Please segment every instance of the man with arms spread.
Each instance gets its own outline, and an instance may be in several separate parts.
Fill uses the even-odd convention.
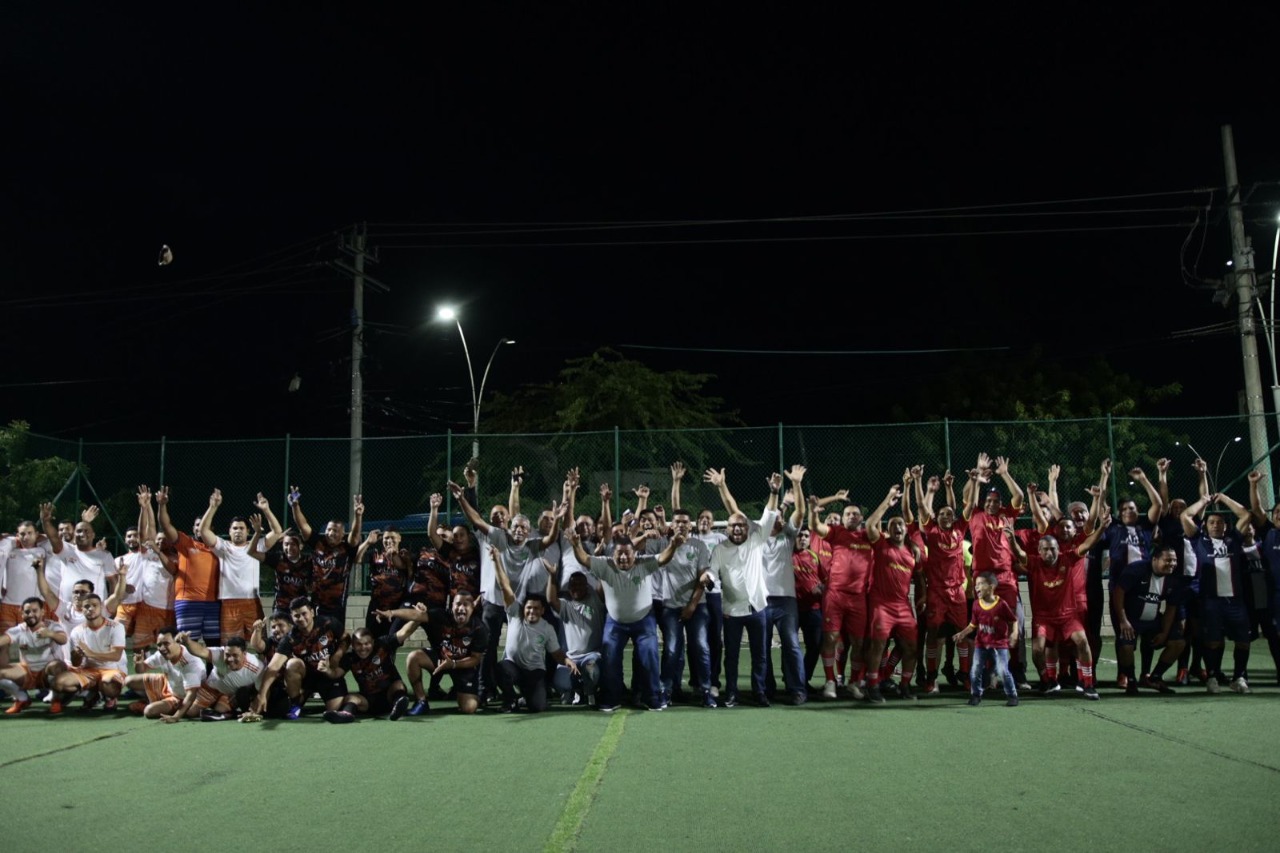
[[[427,633],[438,658],[434,661],[426,650],[417,649],[407,659],[408,680],[415,696],[415,702],[408,712],[411,717],[427,713],[429,706],[423,682],[423,673],[451,675],[458,710],[465,714],[473,714],[480,708],[481,685],[481,667],[490,642],[488,625],[475,615],[476,600],[465,590],[454,595],[447,609],[430,610],[421,603],[394,611],[381,611],[377,614],[382,618],[407,620],[399,635],[403,639],[420,623],[426,622]]]
[[[888,521],[887,537],[880,533],[880,523],[886,511],[902,497],[902,487],[895,484],[866,523],[868,540],[872,547],[874,556],[869,604],[870,621],[868,642],[864,658],[867,670],[867,699],[875,704],[884,704],[880,681],[880,663],[889,639],[894,636],[902,649],[902,676],[898,691],[903,699],[915,699],[909,683],[915,672],[918,652],[917,637],[918,627],[910,602],[911,587],[918,565],[923,567],[923,556],[917,544],[908,538],[906,521],[898,515]]]
[[[861,506],[848,504],[842,512],[840,525],[831,525],[822,520],[818,499],[810,498],[810,506],[812,530],[831,546],[832,550],[826,593],[823,600],[823,642],[821,654],[826,681],[823,690],[824,699],[833,699],[837,696],[836,667],[837,647],[843,637],[853,664],[849,682],[849,690],[856,700],[866,698],[861,686],[864,670],[863,661],[868,624],[867,595],[871,580],[872,548],[867,536]]]
[[[333,678],[329,673],[340,666],[347,640],[343,624],[333,617],[318,615],[310,601],[301,597],[291,602],[290,610],[293,626],[289,635],[281,641],[270,661],[253,709],[254,714],[262,715],[266,709],[266,702],[275,681],[284,675],[291,706],[286,715],[291,720],[298,720],[307,697],[315,693],[319,695],[327,710],[338,710],[347,691],[345,680]]]
[[[260,574],[260,565],[265,555],[257,548],[262,538],[263,517],[259,512],[247,519],[237,516],[230,521],[229,540],[220,539],[213,530],[213,520],[222,502],[222,493],[215,488],[209,499],[209,505],[200,525],[202,540],[219,557],[220,567],[219,587],[221,636],[226,640],[236,635],[246,639],[251,635],[254,623],[263,616],[258,590]],[[275,538],[269,534],[265,540],[268,549],[275,545]],[[249,522],[253,527],[252,539],[248,533]]]
[[[677,507],[672,512],[674,534],[685,540],[663,570],[665,576],[662,586],[665,595],[662,612],[664,650],[661,679],[664,701],[670,704],[673,689],[679,688],[685,662],[686,640],[689,653],[691,677],[705,706],[715,707],[716,703],[710,692],[710,649],[707,638],[708,610],[702,600],[705,591],[700,579],[710,565],[710,550],[703,541],[692,537],[693,523],[688,511]]]
[[[335,619],[343,627],[346,623],[346,607],[350,577],[360,542],[362,517],[365,509],[361,495],[353,496],[354,521],[350,533],[346,534],[344,521],[329,520],[322,535],[312,529],[300,506],[300,493],[296,486],[291,486],[290,499],[295,524],[303,539],[311,550],[311,598],[315,603],[315,612],[322,617]]]
[[[405,714],[408,704],[405,685],[396,667],[396,654],[401,644],[396,634],[376,636],[366,628],[360,627],[353,633],[351,650],[344,656],[340,665],[328,667],[328,675],[337,679],[342,679],[346,672],[352,672],[359,690],[355,693],[347,694],[338,710],[326,710],[323,717],[326,721],[337,724],[354,722],[356,713],[367,713],[373,716],[388,715],[391,720],[398,720]]]
[[[920,512],[920,530],[927,552],[923,577],[925,590],[924,613],[926,632],[926,694],[938,693],[937,681],[941,640],[960,632],[968,623],[969,611],[965,593],[966,575],[963,545],[968,523],[962,518],[958,518],[953,506],[944,506],[934,514],[933,502],[941,484],[937,476],[929,478],[922,499],[917,501]],[[971,642],[967,640],[957,645],[962,683],[968,677]]]

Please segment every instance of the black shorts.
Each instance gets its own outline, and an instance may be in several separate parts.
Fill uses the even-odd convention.
[[[264,710],[264,716],[272,718],[284,718],[290,709],[291,704],[283,678],[279,678],[272,686],[268,693],[267,699]],[[252,688],[244,688],[244,690],[251,691],[255,697],[258,692]],[[241,698],[240,691],[237,695],[238,705]]]
[[[479,668],[473,668],[458,670],[444,670],[445,674],[451,675],[452,681],[452,686],[457,693],[462,694],[480,695],[480,689]]]
[[[346,695],[348,691],[345,679],[333,679],[316,672],[308,672],[304,678],[302,686],[302,692],[304,700],[312,694],[318,694],[325,703],[335,698],[339,698]]]

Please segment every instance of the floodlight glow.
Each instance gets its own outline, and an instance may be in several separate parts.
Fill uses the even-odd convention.
[[[440,307],[437,312],[437,319],[448,322],[456,320],[458,315],[456,310],[451,307]]]

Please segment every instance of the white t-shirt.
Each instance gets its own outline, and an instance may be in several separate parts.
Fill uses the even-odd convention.
[[[126,644],[125,632],[123,624],[111,619],[104,619],[103,624],[96,630],[83,623],[72,629],[69,640],[69,646],[81,646],[96,653],[106,653],[117,647],[123,649],[117,662],[104,662],[85,657],[81,665],[83,669],[116,669],[122,672],[127,672],[127,661],[123,648]]]
[[[719,544],[727,539],[726,535],[716,530],[712,530],[705,534],[699,533],[694,533],[694,538],[698,539],[706,544],[709,554]],[[713,586],[709,594],[721,594],[722,590],[721,584],[718,576],[713,579]]]
[[[798,531],[788,520],[779,534],[769,536],[763,550],[764,564],[764,579],[767,596],[796,597],[793,559]]]
[[[149,670],[163,672],[167,679],[171,690],[178,699],[184,698],[187,691],[199,688],[205,675],[205,663],[184,648],[178,662],[171,661],[158,651],[154,652],[144,660]]]
[[[86,580],[93,582],[93,592],[104,600],[109,596],[106,579],[117,575],[117,569],[113,557],[106,552],[92,548],[87,551],[81,551],[72,543],[64,543],[61,552],[50,556],[46,566],[46,577],[52,589],[56,590],[60,601],[71,601],[73,586],[79,581]]]
[[[39,556],[44,559],[47,569],[52,551],[46,540],[31,548],[19,547],[16,537],[6,537],[0,544],[0,585],[4,591],[1,600],[6,604],[19,605],[28,598],[41,597],[38,591],[35,571],[32,565],[34,558]]]
[[[727,539],[712,551],[710,570],[713,577],[719,577],[722,583],[723,611],[726,616],[742,617],[750,615],[752,610],[761,611],[767,607],[767,594],[764,578],[764,548],[777,515],[777,510],[766,510],[759,522],[749,522],[750,532],[748,537],[740,546]]]
[[[244,654],[244,664],[239,670],[233,671],[227,669],[225,659],[226,647],[209,647],[209,651],[214,667],[209,673],[205,683],[212,689],[227,695],[233,695],[239,688],[256,685],[260,681],[264,668],[260,658],[249,651]]]
[[[56,660],[62,660],[61,651],[64,647],[51,638],[38,636],[35,631],[45,628],[54,631],[66,631],[60,623],[43,620],[33,630],[24,621],[6,631],[11,640],[11,644],[19,649],[21,660],[33,671],[38,672],[43,671],[48,664]]]
[[[155,553],[148,551],[143,553],[135,563],[140,569],[140,587],[141,601],[151,607],[168,611],[174,609],[173,576],[165,569],[161,560]],[[131,573],[128,581],[133,582]]]
[[[219,559],[219,600],[258,598],[260,563],[249,554],[249,543],[237,546],[224,539],[218,539],[213,549]]]

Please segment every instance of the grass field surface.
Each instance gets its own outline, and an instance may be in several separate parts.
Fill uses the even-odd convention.
[[[464,718],[440,700],[426,717],[331,726],[313,712],[296,722],[163,724],[120,713],[70,711],[51,719],[40,702],[18,716],[0,716],[0,789],[5,794],[7,839],[76,852],[129,842],[153,849],[214,845],[224,849],[288,851],[371,850],[640,851],[695,850],[1276,850],[1280,831],[1275,805],[1280,794],[1280,689],[1266,672],[1256,671],[1254,695],[1207,695],[1201,687],[1181,688],[1178,695],[1126,697],[1104,687],[1102,701],[1028,696],[1018,708],[1006,708],[998,693],[972,709],[960,692],[873,708],[844,699],[792,707],[600,712],[556,706],[544,715],[486,713]]]

